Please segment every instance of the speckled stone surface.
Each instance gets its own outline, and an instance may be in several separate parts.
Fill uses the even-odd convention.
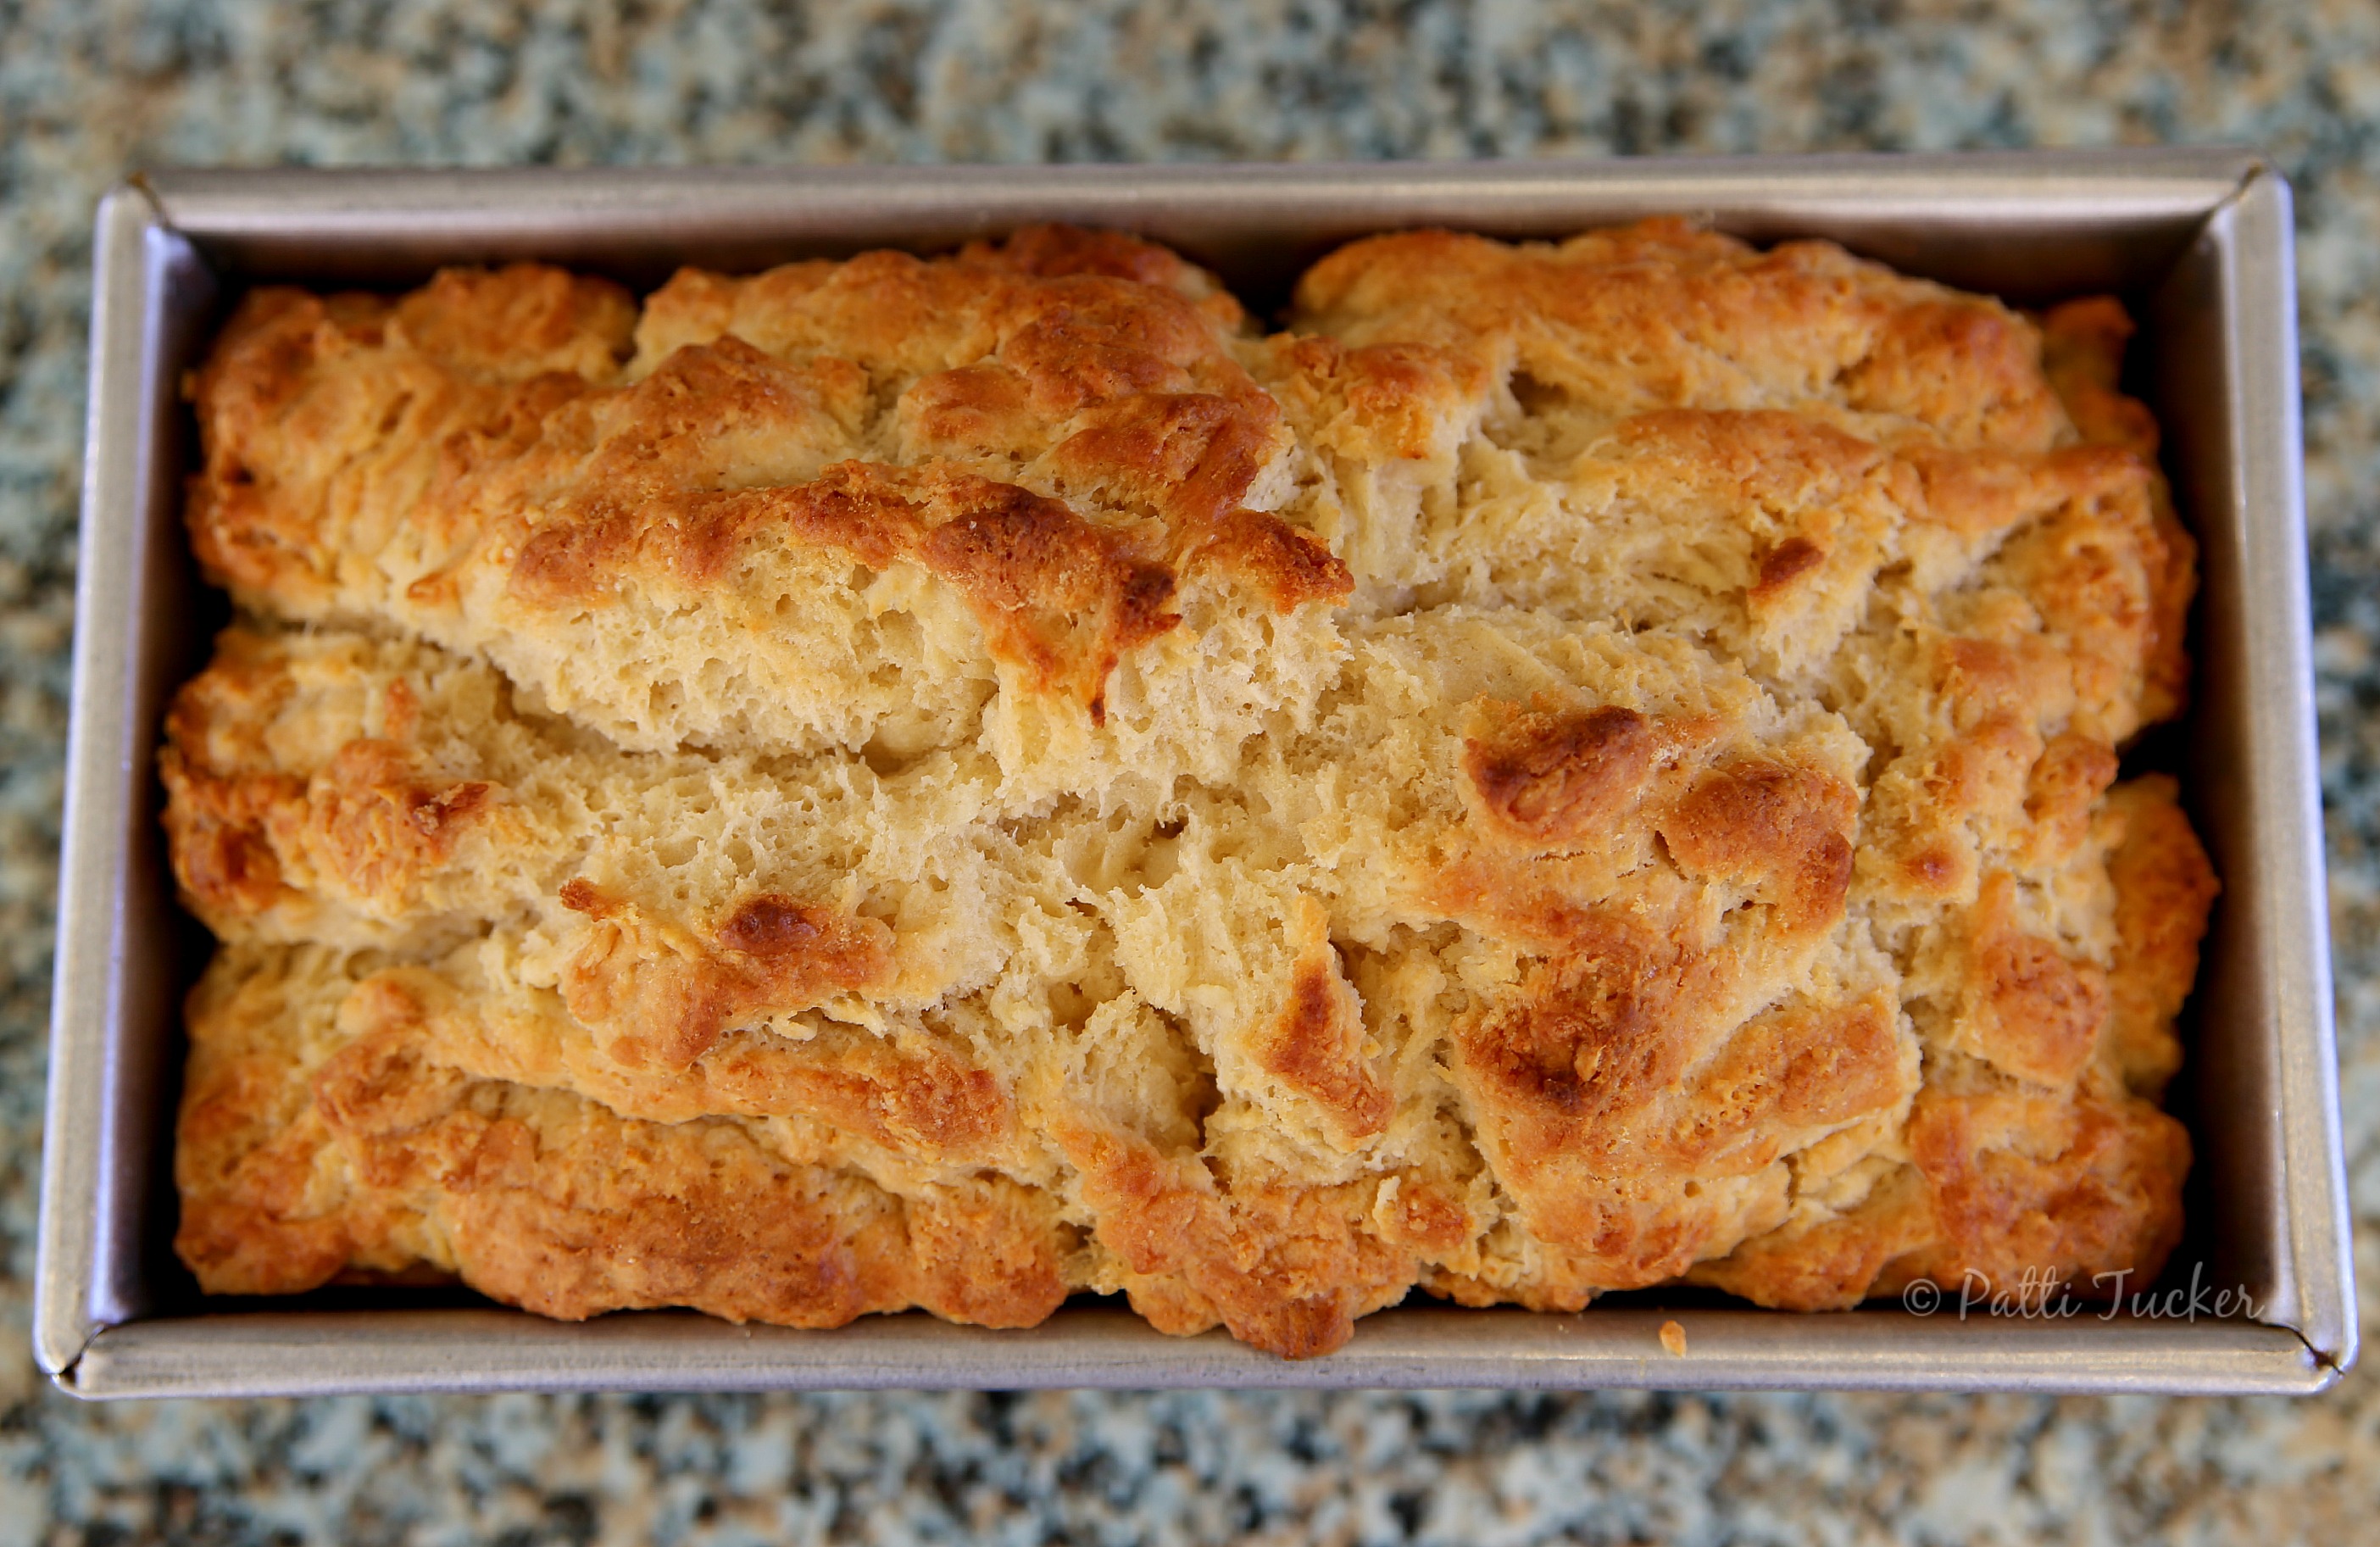
[[[2380,1538],[2380,1367],[2313,1402],[1466,1395],[434,1399],[78,1406],[37,1379],[26,1341],[74,546],[91,208],[104,186],[140,164],[1442,156],[2230,141],[2270,147],[2298,186],[2314,580],[2347,1124],[2370,1338],[2380,1289],[2380,7],[2366,0],[1996,4],[1936,0],[1547,5],[1212,0],[1012,8],[978,0],[747,8],[686,0],[538,6],[534,20],[495,4],[333,0],[281,6],[182,0],[0,0],[0,1543],[66,1541],[1623,1542],[2345,1542]]]

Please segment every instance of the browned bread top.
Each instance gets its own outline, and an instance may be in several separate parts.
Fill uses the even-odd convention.
[[[2187,1139],[2157,1108],[2215,882],[2168,779],[2116,780],[2122,746],[2181,705],[2194,554],[2154,467],[2155,423],[2117,388],[2122,312],[2087,300],[2034,320],[1806,242],[1764,251],[1670,221],[1543,245],[1423,232],[1354,243],[1305,276],[1286,334],[1258,337],[1211,275],[1134,238],[1044,228],[930,261],[883,252],[733,279],[688,271],[645,300],[547,268],[452,272],[405,298],[252,294],[194,384],[206,452],[189,508],[199,554],[247,614],[174,707],[163,764],[176,876],[225,948],[192,1002],[182,1250],[210,1288],[257,1293],[424,1264],[559,1316],[665,1303],[812,1326],[910,1304],[990,1325],[1030,1324],[1072,1289],[1123,1291],[1154,1323],[1313,1355],[1415,1285],[1466,1302],[1575,1309],[1603,1291],[1692,1278],[1784,1308],[1840,1307],[1922,1275],[2152,1273],[2178,1236]]]

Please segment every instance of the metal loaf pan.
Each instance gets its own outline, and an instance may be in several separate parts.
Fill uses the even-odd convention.
[[[170,172],[136,180],[107,197],[98,214],[92,364],[35,1334],[39,1360],[65,1390],[88,1396],[516,1389],[1134,1386],[1609,1386],[2309,1393],[2331,1384],[2357,1342],[2337,1094],[2309,651],[2289,195],[2283,178],[2248,152],[2134,151],[1935,157],[1415,165],[533,172]],[[2168,1281],[2245,1288],[2259,1319],[1919,1317],[1899,1309],[1804,1316],[1644,1294],[1569,1317],[1414,1305],[1371,1317],[1336,1356],[1288,1364],[1215,1334],[1170,1340],[1113,1306],[1076,1304],[1028,1333],[955,1328],[915,1312],[824,1333],[735,1326],[687,1313],[617,1314],[583,1326],[395,1290],[275,1305],[204,1300],[171,1256],[170,1121],[182,1054],[177,1005],[205,944],[175,904],[159,832],[153,747],[166,696],[200,664],[219,606],[195,580],[177,512],[189,435],[177,390],[232,294],[251,281],[402,285],[442,263],[537,257],[652,284],[682,262],[735,268],[889,244],[928,249],[1048,218],[1132,228],[1215,266],[1262,311],[1321,250],[1356,235],[1420,224],[1545,237],[1660,212],[1682,212],[1755,240],[1823,235],[1907,271],[2030,303],[2099,290],[2122,294],[2143,323],[2135,378],[2161,417],[2180,506],[2204,544],[2194,715],[2170,746],[2225,883],[2190,1022],[2189,1070],[2175,1094],[2197,1140],[2191,1234]],[[1656,1328],[1674,1316],[1689,1352],[1665,1354]]]

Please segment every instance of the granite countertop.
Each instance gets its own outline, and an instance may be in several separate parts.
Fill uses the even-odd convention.
[[[442,1398],[81,1406],[48,1389],[30,1363],[27,1334],[71,603],[91,207],[127,169],[152,164],[735,162],[1448,156],[2228,141],[2269,147],[2298,188],[2310,512],[2348,1143],[2369,1338],[2380,1291],[2380,8],[2366,1],[1727,0],[1561,5],[1204,0],[1010,9],[985,0],[854,0],[758,14],[705,0],[543,5],[531,21],[492,3],[242,5],[232,0],[0,0],[0,1543],[63,1541],[1464,1541],[2345,1542],[2370,1529],[2380,1469],[2380,1368],[2313,1401],[1461,1395]]]

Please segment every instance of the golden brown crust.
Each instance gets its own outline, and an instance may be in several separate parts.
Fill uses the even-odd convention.
[[[194,383],[207,456],[189,506],[200,559],[250,613],[174,704],[161,762],[176,879],[225,948],[191,1004],[192,1057],[177,1153],[184,1256],[212,1292],[278,1293],[346,1277],[446,1273],[551,1315],[664,1303],[817,1327],[911,1305],[985,1325],[1031,1325],[1075,1289],[1123,1294],[1152,1324],[1314,1357],[1408,1291],[1569,1311],[1608,1291],[1685,1279],[1790,1309],[1842,1308],[1915,1278],[2145,1282],[2178,1240],[2188,1139],[2157,1110],[2216,880],[2166,778],[2116,784],[2121,749],[2182,703],[2195,555],[2155,466],[2155,423],[2119,389],[2127,318],[2104,299],[2027,317],[1807,242],[1773,250],[1663,220],[1541,245],[1419,231],[1350,245],[1299,285],[1293,333],[1261,339],[1211,274],[1135,238],[1051,226],[930,260],[883,252],[733,278],[686,270],[645,300],[545,268],[453,272],[399,299],[256,291]]]
[[[2108,980],[2108,1040],[2117,1071],[2134,1093],[2155,1100],[2179,1066],[2183,1054],[2173,1028],[2196,976],[2201,938],[2212,902],[2221,889],[2207,856],[2179,803],[2177,785],[2168,775],[2149,775],[2118,787],[2108,804],[2123,831],[2107,861],[2116,897],[2114,918],[2118,939]]]
[[[1643,714],[1621,706],[1606,705],[1566,713],[1527,713],[1512,716],[1494,740],[1466,741],[1465,773],[1492,820],[1532,840],[1582,837],[1619,817],[1639,791],[1658,752],[1657,732]]]
[[[1223,1323],[1240,1339],[1288,1358],[1314,1358],[1344,1345],[1357,1317],[1401,1298],[1419,1271],[1413,1255],[1361,1227],[1370,1188],[1233,1185],[1226,1196],[1196,1162],[1170,1161],[1138,1138],[1083,1123],[1062,1127],[1056,1140],[1083,1178],[1084,1198],[1098,1217],[1097,1236],[1125,1268],[1123,1285],[1135,1309],[1162,1331],[1187,1335]]]
[[[571,1015],[584,1026],[609,1033],[614,1058],[632,1068],[652,1064],[683,1069],[710,1051],[724,1031],[763,1010],[809,1006],[837,994],[881,988],[892,976],[892,931],[880,921],[771,893],[744,898],[703,937],[638,918],[632,906],[606,895],[583,879],[573,879],[557,895],[564,907],[596,920],[564,972],[560,993]]]
[[[1297,287],[1300,321],[1347,344],[1424,343],[1482,364],[1508,356],[1536,390],[1591,406],[1612,419],[1668,407],[1742,408],[1815,404],[1929,427],[1953,445],[1998,445],[2044,450],[2055,440],[2062,415],[2039,367],[2039,344],[2030,325],[1992,302],[1900,277],[1822,242],[1791,242],[1765,251],[1676,220],[1653,220],[1560,243],[1514,246],[1444,232],[1414,232],[1350,243],[1309,270]]]
[[[842,1167],[801,1162],[773,1151],[768,1128],[722,1118],[668,1125],[625,1119],[580,1098],[474,1078],[435,1060],[407,1017],[383,1014],[326,1057],[308,1058],[300,1021],[339,1009],[348,980],[335,963],[302,951],[219,965],[192,997],[192,1071],[184,1100],[176,1167],[186,1204],[176,1248],[214,1293],[286,1293],[319,1285],[349,1262],[389,1269],[424,1259],[498,1297],[571,1320],[626,1307],[686,1305],[731,1318],[803,1326],[838,1326],[863,1313],[919,1305],[951,1319],[997,1326],[1037,1323],[1063,1297],[1064,1236],[1046,1201],[1005,1181],[947,1184],[901,1200]],[[390,991],[367,978],[348,993],[385,999]]]
[[[2039,1086],[2070,1086],[2097,1050],[2108,1029],[2107,975],[2092,962],[2072,960],[2057,941],[2029,932],[2015,919],[2016,879],[2005,871],[1987,876],[1958,934],[1967,956],[1966,975],[1973,999],[1964,1048],[2009,1075]]]
[[[574,1091],[630,1117],[678,1123],[711,1115],[799,1118],[808,1124],[821,1154],[866,1159],[896,1157],[921,1163],[933,1177],[1013,1157],[1018,1139],[1016,1103],[1004,1081],[945,1039],[876,1037],[850,1028],[830,1028],[798,1042],[744,1037],[681,1066],[633,1056],[615,1043],[594,1052],[572,1044],[572,1023],[550,1005],[509,1005],[447,963],[442,968],[388,968],[362,979],[340,1005],[341,1022],[352,1035],[386,1030],[418,1041],[442,1063],[475,1078]]]
[[[2044,373],[2086,442],[2119,446],[2144,457],[2155,457],[2160,441],[2155,420],[2146,405],[2121,393],[2119,384],[2124,347],[2135,328],[2120,304],[2111,298],[2099,297],[2071,301],[2052,309],[2042,320]]]
[[[1302,944],[1291,969],[1287,999],[1279,1015],[1260,1029],[1253,1051],[1257,1065],[1322,1109],[1335,1142],[1351,1151],[1386,1129],[1394,1112],[1395,1095],[1379,1078],[1365,1054],[1366,1031],[1359,1001],[1342,972],[1340,959],[1330,940],[1328,912],[1310,898],[1300,899]]]
[[[624,574],[662,572],[694,591],[721,584],[747,547],[781,536],[804,545],[837,548],[874,569],[910,561],[965,597],[995,656],[1022,668],[1033,688],[1083,702],[1100,720],[1105,683],[1121,656],[1181,622],[1169,609],[1175,576],[1128,532],[1094,526],[1057,501],[943,468],[912,473],[856,462],[837,465],[800,487],[606,502],[581,520],[549,520],[523,542],[510,579],[513,595],[550,609],[601,603]]]
[[[1047,224],[1022,229],[1000,243],[980,240],[967,244],[963,259],[1042,278],[1096,275],[1166,288],[1194,302],[1225,326],[1237,329],[1245,323],[1245,312],[1211,274],[1166,248],[1123,232]]]
[[[1937,1237],[1935,1244],[1897,1260],[1875,1287],[1886,1293],[1918,1276],[1956,1284],[1973,1272],[2001,1289],[2018,1286],[2030,1273],[2039,1282],[2071,1285],[2078,1297],[2104,1296],[2153,1282],[2181,1234],[2180,1191],[2192,1154],[2181,1125],[2136,1098],[2060,1100],[2022,1095],[1955,1096],[1930,1092],[1921,1098],[1910,1121],[1909,1150],[1927,1185]]]
[[[1936,1233],[1921,1175],[1912,1166],[1900,1165],[1876,1184],[1870,1194],[1855,1206],[1813,1222],[1799,1222],[1745,1242],[1724,1259],[1698,1265],[1690,1273],[1692,1281],[1721,1288],[1767,1308],[1803,1311],[1849,1309],[1873,1294],[1888,1263],[1932,1239]]]
[[[2119,303],[2105,297],[2072,301],[2053,309],[2043,320],[2045,372],[2086,443],[2119,447],[2138,458],[2145,472],[2154,520],[2154,552],[2152,610],[2154,640],[2145,653],[2143,722],[2154,723],[2178,715],[2186,699],[2189,673],[2186,635],[2189,607],[2195,590],[2195,542],[2175,515],[2168,485],[2154,466],[2161,437],[2148,406],[2120,392],[2122,351],[2134,328]]]
[[[455,862],[464,841],[501,842],[511,820],[503,788],[486,778],[449,776],[409,732],[411,692],[403,682],[392,688],[382,736],[360,735],[344,740],[315,767],[295,766],[266,732],[296,690],[285,654],[269,640],[237,628],[222,636],[214,662],[179,691],[169,710],[160,768],[167,797],[164,826],[184,903],[220,930],[231,920],[279,916],[302,930],[322,891],[372,897],[389,914],[419,911],[423,880]]]
[[[1251,502],[1285,445],[1278,408],[1232,358],[1236,307],[1172,255],[1119,236],[1043,229],[929,263],[890,252],[734,281],[687,272],[649,300],[640,321],[613,289],[527,264],[495,274],[456,270],[395,303],[258,290],[237,311],[194,385],[207,457],[190,490],[188,513],[200,563],[251,606],[301,617],[376,615],[457,647],[490,650],[517,678],[647,744],[862,743],[901,708],[903,680],[965,653],[1016,671],[1009,691],[1052,696],[1103,726],[1106,684],[1119,663],[1177,626],[1181,589],[1209,585],[1255,615],[1340,601],[1350,585],[1340,559]],[[620,686],[625,676],[720,669],[801,685],[739,712],[681,688],[659,700]],[[880,574],[912,569],[950,589],[976,633],[955,635],[927,596],[902,600],[915,641],[883,638]],[[836,690],[852,670],[876,683],[877,708]],[[767,623],[792,618],[816,638],[772,645]],[[687,612],[694,597],[745,624],[722,629]],[[622,363],[632,324],[643,353]]]

